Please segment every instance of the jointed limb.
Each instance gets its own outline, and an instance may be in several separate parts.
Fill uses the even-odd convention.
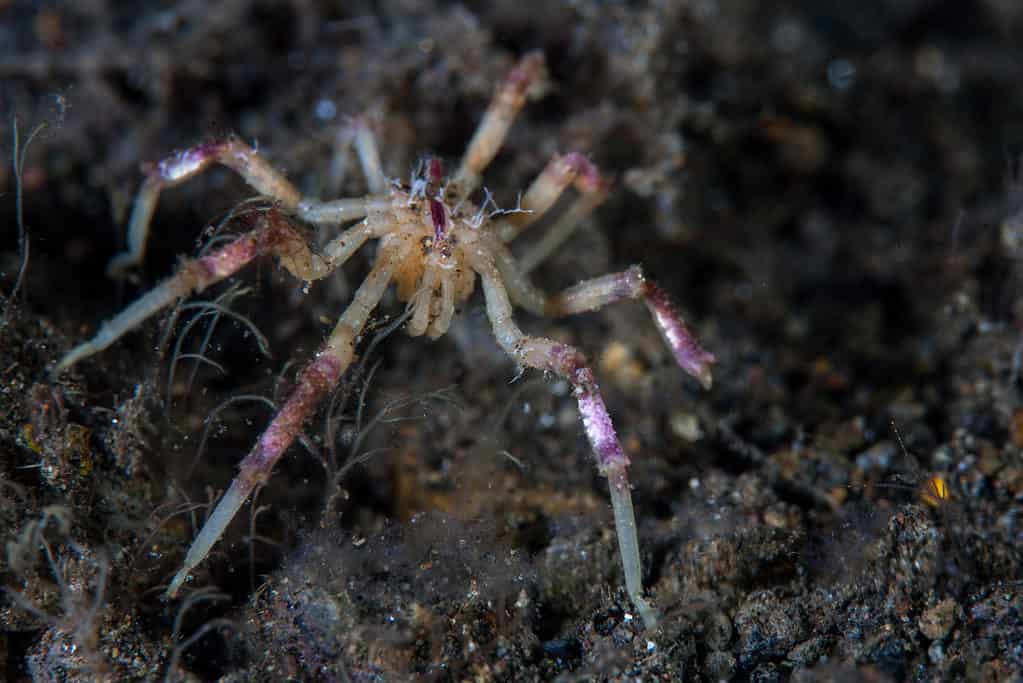
[[[572,347],[552,340],[524,335],[512,319],[512,308],[496,266],[484,257],[474,259],[473,267],[481,277],[489,317],[499,344],[510,355],[523,365],[557,373],[573,386],[585,432],[597,462],[598,469],[608,480],[627,590],[649,629],[656,625],[656,613],[643,597],[642,576],[637,533],[626,468],[630,461],[622,448],[591,369],[582,353]]]
[[[383,172],[377,144],[365,116],[358,116],[353,118],[339,130],[329,174],[330,181],[327,187],[333,191],[339,190],[347,174],[348,154],[353,144],[368,188],[371,194],[383,194],[387,192],[388,181]]]
[[[301,432],[303,423],[315,410],[321,399],[333,389],[353,359],[355,342],[390,281],[398,260],[393,252],[384,251],[380,254],[372,270],[356,293],[353,300],[312,362],[305,368],[297,379],[294,391],[263,433],[252,450],[239,466],[239,473],[206,522],[190,548],[181,568],[171,582],[167,592],[169,597],[174,597],[194,567],[202,561],[255,488],[268,479],[273,468]]]
[[[367,216],[370,212],[386,210],[390,205],[390,199],[384,196],[368,196],[361,198],[351,198],[327,201],[323,201],[312,199],[302,199],[295,210],[295,215],[308,222],[319,225],[338,225]]]
[[[254,258],[269,249],[271,228],[265,226],[256,229],[242,237],[204,257],[184,263],[175,274],[141,297],[112,319],[103,324],[92,339],[74,348],[60,360],[54,371],[58,374],[81,360],[105,349],[147,319],[178,299],[194,292],[198,292],[234,273]]]
[[[127,268],[142,263],[151,220],[161,191],[166,188],[175,186],[200,173],[214,163],[219,163],[235,171],[260,194],[270,197],[290,211],[298,206],[301,196],[298,190],[251,147],[236,138],[231,138],[227,142],[197,145],[157,163],[150,171],[136,197],[128,227],[127,244],[128,250],[115,256],[108,266],[108,273],[115,275]]]
[[[390,202],[386,196],[387,182],[382,172],[378,151],[371,132],[362,120],[355,122],[354,140],[371,196],[323,202],[302,197],[298,190],[253,149],[239,139],[231,138],[225,142],[197,145],[154,164],[136,197],[128,227],[128,250],[114,257],[107,268],[111,275],[142,262],[152,217],[161,192],[199,174],[213,164],[219,163],[235,171],[260,194],[271,198],[285,210],[315,224],[339,224],[364,217],[373,210],[386,210]]]
[[[406,326],[406,333],[412,337],[418,337],[425,333],[431,321],[432,304],[440,273],[437,269],[427,269],[423,275],[419,292],[417,293],[412,315]]]
[[[553,225],[547,228],[540,240],[533,244],[524,252],[519,260],[520,266],[524,272],[529,273],[554,253],[563,244],[569,240],[573,234],[599,205],[604,202],[609,192],[610,184],[605,182],[589,186],[578,196]]]
[[[438,338],[448,331],[455,312],[455,285],[452,277],[446,277],[441,280],[441,292],[439,302],[439,310],[430,328],[427,333],[429,338],[434,339]]]
[[[279,256],[283,266],[301,279],[310,280],[321,278],[344,263],[368,238],[378,236],[381,230],[364,222],[350,228],[327,245],[322,256],[311,251],[303,238],[284,217],[272,209],[258,216],[256,229],[205,256],[184,262],[176,274],[165,280],[112,319],[104,323],[92,339],[74,348],[60,360],[54,371],[58,374],[78,362],[107,348],[125,334],[181,297],[201,291],[235,273],[259,255],[272,254]]]
[[[524,105],[531,88],[541,81],[545,72],[545,65],[542,53],[534,52],[525,56],[509,74],[491,102],[482,120],[468,146],[454,179],[457,198],[461,199],[466,197],[479,187],[483,171],[494,158],[504,141],[515,117]]]
[[[528,278],[518,267],[508,250],[492,240],[489,244],[495,257],[495,265],[512,301],[533,314],[556,317],[597,310],[607,305],[623,299],[642,299],[650,312],[659,331],[682,369],[699,381],[706,390],[712,385],[711,365],[715,362],[715,357],[704,349],[689,330],[676,306],[667,293],[653,281],[646,278],[640,266],[633,266],[626,270],[586,280],[550,297],[532,284]]]
[[[382,170],[382,165],[377,145],[371,130],[364,118],[360,117],[352,121],[355,132],[354,139],[356,150],[370,194],[381,195],[387,192],[388,181]]]
[[[510,242],[520,235],[522,231],[536,222],[550,209],[567,188],[571,185],[587,200],[588,213],[606,198],[610,183],[601,176],[596,166],[581,153],[574,152],[564,155],[560,155],[550,160],[545,168],[530,185],[517,208],[521,209],[502,218],[499,234],[502,241]]]
[[[653,318],[657,328],[682,370],[696,379],[708,391],[712,384],[712,364],[716,362],[715,356],[704,348],[690,331],[676,305],[666,291],[655,282],[645,278],[639,266],[633,266],[627,270],[586,281],[566,290],[555,299],[553,305],[556,314],[563,315],[576,312],[595,309],[622,298],[642,298]]]

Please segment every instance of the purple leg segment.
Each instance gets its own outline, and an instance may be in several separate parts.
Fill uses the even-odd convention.
[[[642,617],[647,628],[655,628],[658,614],[643,597],[642,572],[637,531],[627,472],[629,460],[624,452],[591,370],[580,352],[572,347],[544,339],[526,338],[521,343],[521,354],[527,362],[557,373],[570,381],[573,385],[585,432],[597,462],[599,472],[607,478],[626,585],[630,598]]]
[[[556,373],[570,382],[573,386],[585,432],[602,475],[607,477],[627,590],[631,600],[643,618],[647,628],[654,628],[657,620],[656,612],[643,597],[641,562],[630,488],[626,471],[629,461],[623,450],[592,372],[581,352],[570,346],[548,339],[525,336],[513,320],[511,304],[496,263],[480,257],[472,265],[481,277],[487,304],[487,310],[498,343],[521,364]]]
[[[679,311],[667,292],[653,281],[645,280],[642,285],[642,296],[655,321],[657,327],[665,341],[673,353],[680,367],[700,382],[704,389],[710,389],[712,382],[711,365],[716,362],[715,356],[704,349],[685,323]]]
[[[219,163],[235,171],[259,193],[272,198],[289,211],[297,208],[301,197],[297,189],[251,148],[239,140],[232,138],[223,142],[199,144],[170,156],[148,168],[147,176],[136,197],[127,232],[127,251],[115,256],[108,266],[109,274],[114,275],[129,267],[138,265],[143,258],[151,221],[161,191],[179,184],[200,173],[214,163]]]
[[[517,267],[507,250],[497,247],[496,265],[512,299],[519,305],[533,313],[556,317],[594,311],[622,299],[642,299],[650,312],[659,332],[681,368],[696,379],[706,390],[712,386],[712,365],[717,361],[713,354],[705,350],[686,324],[678,308],[666,291],[655,282],[646,278],[640,266],[632,266],[626,270],[586,280],[550,297],[532,285]]]
[[[259,216],[252,231],[206,256],[185,262],[175,275],[165,280],[112,319],[104,323],[92,339],[74,348],[57,365],[54,371],[58,374],[80,361],[108,347],[129,331],[177,300],[194,292],[198,292],[235,273],[259,255],[271,253],[310,251],[285,220],[276,218],[273,211]]]
[[[376,306],[390,281],[395,266],[405,254],[381,252],[373,269],[360,287],[332,333],[310,364],[300,373],[293,392],[240,465],[238,474],[207,520],[190,548],[180,569],[173,579],[167,591],[169,597],[174,598],[192,570],[203,560],[257,486],[268,479],[274,467],[301,432],[303,424],[315,411],[322,398],[333,389],[353,358],[355,341],[362,330],[370,313]]]
[[[337,382],[342,371],[341,363],[331,355],[321,353],[299,376],[295,390],[264,432],[252,450],[240,465],[238,474],[191,545],[181,567],[168,588],[167,595],[174,598],[193,568],[201,562],[257,486],[269,478],[273,468],[301,432],[303,423],[315,409],[321,399]]]
[[[269,477],[273,467],[287,449],[301,433],[303,422],[313,411],[320,401],[338,382],[341,372],[340,362],[331,355],[321,353],[298,377],[294,391],[280,411],[263,433],[250,453],[239,466],[238,482],[250,492],[258,485],[265,482]]]
[[[585,432],[593,450],[600,472],[606,475],[610,469],[627,467],[629,461],[620,444],[611,419],[598,388],[592,371],[581,352],[572,347],[543,340],[528,339],[524,344],[532,347],[528,353],[538,353],[546,355],[549,359],[546,368],[566,378],[573,386]],[[542,348],[549,345],[548,349]]]

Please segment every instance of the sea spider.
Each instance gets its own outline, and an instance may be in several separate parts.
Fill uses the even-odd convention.
[[[552,229],[564,236],[605,198],[609,184],[585,156],[574,152],[553,158],[511,211],[488,210],[489,192],[480,206],[468,199],[481,185],[481,174],[500,149],[513,120],[546,71],[541,53],[525,55],[500,85],[453,178],[445,179],[440,159],[430,158],[407,186],[384,177],[373,137],[365,123],[353,123],[355,145],[369,189],[367,197],[324,201],[306,198],[252,148],[237,139],[198,145],[169,157],[152,167],[138,194],[129,224],[129,250],[112,259],[112,272],[141,262],[151,217],[161,190],[193,177],[215,162],[231,168],[276,207],[259,215],[252,230],[208,255],[184,262],[177,272],[101,327],[93,339],[71,350],[56,366],[57,373],[102,350],[170,303],[228,277],[258,256],[273,254],[295,277],[308,281],[321,279],[346,262],[370,238],[380,242],[373,266],[324,344],[301,373],[292,392],[240,466],[238,474],[205,523],[166,592],[173,598],[193,569],[204,559],[234,516],[302,431],[303,425],[353,361],[357,341],[390,282],[395,282],[398,300],[409,302],[408,335],[436,338],[447,332],[456,309],[472,295],[477,277],[481,280],[488,314],[498,344],[521,365],[559,374],[573,386],[585,432],[602,475],[607,476],[628,594],[650,627],[656,616],[643,597],[638,542],[626,467],[630,461],[622,449],[589,364],[579,350],[554,340],[524,335],[512,318],[514,304],[536,315],[559,316],[595,310],[620,299],[643,299],[681,368],[709,388],[714,357],[695,340],[664,290],[645,277],[639,267],[587,280],[551,297],[534,287],[506,245],[547,212],[570,184],[579,196]],[[315,253],[288,216],[313,224],[335,226],[358,221]],[[550,239],[534,260],[541,260],[551,249]]]

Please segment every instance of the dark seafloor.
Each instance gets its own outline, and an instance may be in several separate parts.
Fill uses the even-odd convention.
[[[1023,673],[1023,272],[1023,4],[1012,0],[545,2],[145,2],[0,2],[0,221],[0,533],[0,678],[6,680],[337,681],[464,680],[1013,681]],[[307,193],[327,197],[359,194],[364,187],[333,150],[346,116],[367,114],[380,135],[386,172],[403,177],[425,151],[456,161],[500,78],[519,55],[537,47],[547,53],[552,89],[523,112],[485,180],[500,204],[509,205],[555,151],[584,150],[616,181],[614,193],[585,229],[535,276],[549,290],[640,261],[677,297],[695,331],[718,357],[713,390],[704,394],[673,365],[642,305],[624,302],[599,313],[552,322],[521,316],[524,328],[578,344],[589,353],[628,452],[648,589],[663,615],[659,630],[645,634],[625,595],[604,481],[596,473],[567,387],[529,371],[521,378],[493,341],[477,296],[442,340],[381,337],[262,491],[191,581],[191,598],[168,604],[160,596],[213,496],[223,489],[269,416],[266,403],[243,396],[280,397],[340,311],[369,263],[365,255],[308,291],[267,261],[203,297],[249,318],[267,337],[266,355],[245,325],[196,305],[165,315],[55,381],[47,371],[63,353],[201,246],[212,227],[253,192],[220,169],[162,195],[146,264],[127,285],[106,278],[144,162],[232,131],[251,141]],[[12,123],[16,116],[22,143],[37,124],[47,124],[24,152],[21,184],[29,249],[24,283],[9,302],[20,265]],[[919,490],[933,472],[946,477],[950,496],[935,502]],[[333,489],[323,472],[365,455]],[[391,299],[376,318],[382,326],[401,311]]]

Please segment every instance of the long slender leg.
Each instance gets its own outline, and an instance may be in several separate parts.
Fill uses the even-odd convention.
[[[355,139],[355,130],[350,121],[339,127],[335,138],[332,157],[325,182],[324,192],[329,195],[335,195],[339,194],[348,173],[349,163],[349,153]]]
[[[645,277],[641,267],[635,265],[626,270],[586,280],[550,297],[533,285],[516,263],[508,250],[493,239],[488,242],[494,256],[496,267],[512,301],[533,314],[556,317],[597,310],[607,305],[623,299],[642,299],[653,317],[656,326],[680,367],[700,382],[706,390],[713,384],[711,366],[716,360],[713,354],[705,350],[689,329],[677,307],[666,291],[655,282]]]
[[[456,196],[460,199],[467,197],[480,185],[482,173],[497,154],[517,113],[521,110],[532,87],[542,79],[546,69],[542,52],[533,52],[524,56],[506,77],[503,83],[493,98],[482,120],[468,146],[454,179]]]
[[[555,156],[533,182],[523,196],[517,211],[502,218],[498,233],[503,242],[510,242],[520,235],[524,230],[538,221],[555,203],[569,185],[574,185],[577,190],[585,196],[591,196],[599,192],[601,199],[605,198],[610,183],[602,178],[596,166],[581,153],[573,152],[568,154]]]
[[[388,181],[382,170],[382,165],[376,141],[365,116],[354,116],[341,128],[337,138],[334,153],[334,159],[331,166],[329,188],[335,190],[339,189],[347,172],[348,151],[354,145],[370,194],[384,194],[387,190]]]
[[[77,346],[61,359],[53,371],[58,374],[80,361],[107,348],[129,331],[176,300],[193,292],[198,292],[236,272],[254,258],[268,251],[272,242],[270,234],[272,228],[263,226],[208,255],[195,260],[185,262],[176,273],[134,302],[116,316],[103,324],[92,339]]]
[[[363,329],[371,312],[379,302],[389,284],[399,258],[393,251],[383,251],[329,337],[310,364],[300,374],[294,391],[263,433],[252,450],[240,465],[238,474],[198,534],[167,591],[169,598],[175,596],[190,573],[207,555],[256,486],[267,481],[273,468],[300,433],[304,422],[315,410],[321,399],[332,390],[353,359],[355,340]]]
[[[355,130],[355,147],[370,194],[381,195],[387,192],[388,182],[386,177],[383,173],[381,160],[375,138],[366,120],[362,117],[357,117],[352,124]]]
[[[232,138],[224,142],[197,145],[163,160],[154,165],[142,185],[135,200],[127,232],[128,250],[113,257],[108,267],[108,274],[115,275],[127,268],[142,263],[151,220],[161,191],[166,188],[175,186],[200,173],[212,164],[219,163],[237,172],[244,180],[261,194],[272,198],[285,208],[293,210],[298,206],[301,196],[298,190],[251,147],[236,138]]]
[[[640,266],[634,265],[629,269],[584,281],[559,293],[547,302],[546,310],[548,315],[561,316],[596,310],[606,305],[625,298],[642,299],[650,312],[659,331],[682,369],[700,382],[705,390],[712,386],[712,365],[716,360],[713,354],[705,350],[688,328],[677,307],[666,291],[655,282],[646,278]]]
[[[519,260],[521,268],[528,273],[552,255],[561,245],[565,243],[580,226],[584,224],[585,219],[607,198],[611,186],[606,182],[585,185],[580,195],[558,219],[552,226],[545,231],[541,239],[527,249]],[[575,187],[580,187],[578,180]]]
[[[496,266],[483,256],[476,256],[472,265],[482,280],[488,315],[499,345],[522,365],[556,373],[572,384],[585,431],[597,462],[598,469],[608,480],[620,551],[628,594],[643,618],[647,628],[654,628],[657,618],[656,613],[643,597],[641,566],[636,526],[626,470],[629,460],[622,448],[592,372],[583,354],[573,347],[552,340],[524,335],[512,319],[512,307]]]
[[[383,196],[369,196],[360,198],[349,198],[327,201],[305,198],[301,199],[295,210],[295,215],[308,222],[319,225],[325,224],[336,225],[362,218],[375,211],[385,210],[390,207],[390,198]]]
[[[144,321],[181,297],[200,291],[236,272],[256,257],[266,254],[277,254],[282,264],[298,277],[309,280],[322,277],[345,262],[369,238],[377,235],[375,229],[364,222],[347,230],[326,246],[322,257],[310,251],[304,239],[283,217],[272,210],[259,216],[254,230],[206,256],[184,262],[176,274],[168,278],[137,300],[116,316],[103,324],[92,339],[74,348],[60,360],[53,372],[58,374],[80,361],[105,349]]]

